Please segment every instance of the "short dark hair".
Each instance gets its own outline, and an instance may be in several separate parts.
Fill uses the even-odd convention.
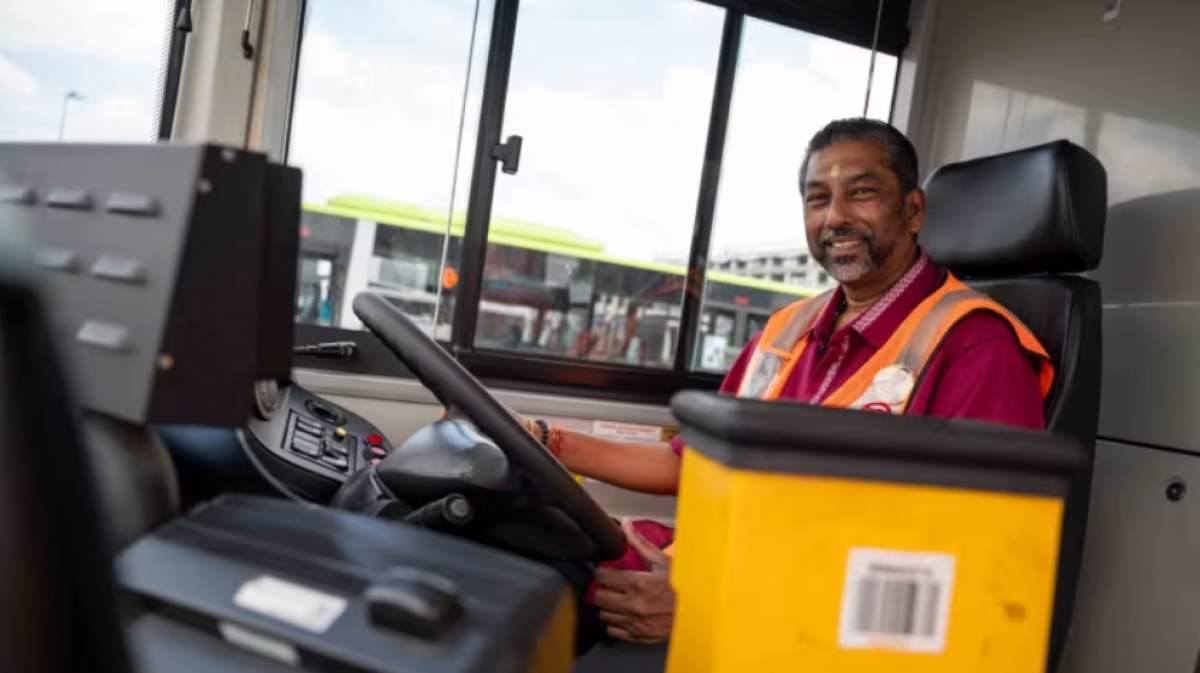
[[[917,153],[912,143],[896,128],[885,122],[864,118],[850,118],[831,122],[814,135],[807,146],[800,173],[800,189],[804,191],[808,164],[813,153],[838,143],[849,142],[873,142],[882,146],[885,162],[898,178],[902,194],[906,195],[919,187],[919,167]]]

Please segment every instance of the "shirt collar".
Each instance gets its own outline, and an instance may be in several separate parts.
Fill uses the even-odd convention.
[[[917,260],[892,288],[869,309],[842,329],[850,329],[857,333],[875,349],[881,348],[908,315],[927,297],[941,285],[945,273],[921,250]],[[828,303],[807,331],[805,336],[811,336],[821,343],[828,343],[833,334],[838,308],[844,300],[844,291],[839,285]]]

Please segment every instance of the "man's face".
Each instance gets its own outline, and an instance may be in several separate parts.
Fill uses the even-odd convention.
[[[910,259],[916,245],[915,234],[920,230],[924,216],[924,195],[919,189],[907,195],[902,194],[898,178],[885,162],[883,148],[875,142],[842,142],[812,153],[806,173],[802,178],[807,238],[813,257],[840,283],[857,283],[891,271],[891,267]]]

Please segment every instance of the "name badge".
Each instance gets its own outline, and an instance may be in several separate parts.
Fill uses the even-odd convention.
[[[882,369],[876,374],[870,387],[864,395],[850,407],[870,411],[897,414],[902,413],[904,404],[911,394],[915,385],[915,377],[909,369],[902,365],[891,365]]]

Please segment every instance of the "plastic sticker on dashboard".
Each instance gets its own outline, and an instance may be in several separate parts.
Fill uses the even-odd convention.
[[[348,602],[343,598],[268,576],[261,576],[242,585],[234,597],[235,604],[244,609],[266,615],[300,628],[316,633],[324,633],[344,613]]]
[[[662,427],[602,421],[594,421],[592,435],[598,437],[613,439],[641,441],[661,441],[663,431]]]

